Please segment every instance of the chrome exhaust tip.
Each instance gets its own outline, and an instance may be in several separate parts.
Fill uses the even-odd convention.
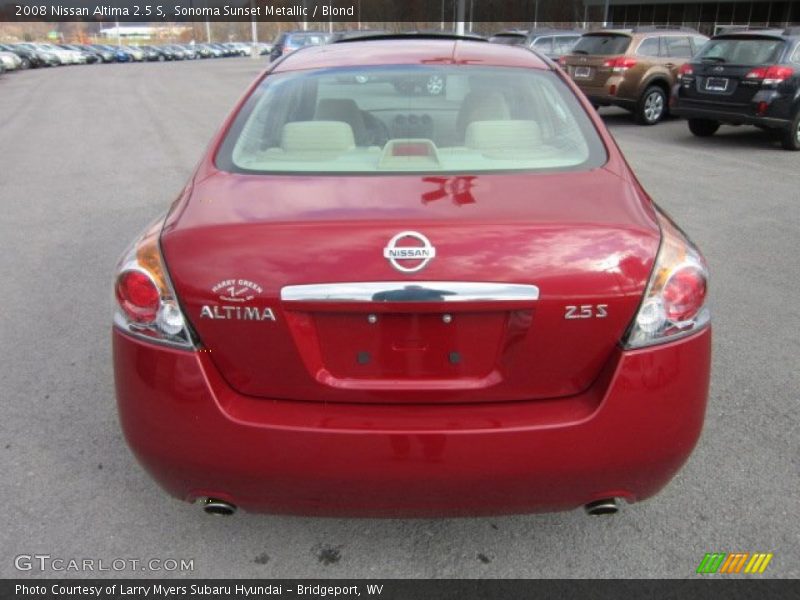
[[[585,505],[585,510],[587,514],[592,516],[616,514],[619,510],[619,504],[615,498],[608,498],[594,501]]]
[[[236,513],[237,507],[234,505],[219,499],[211,498],[206,498],[203,502],[203,511],[207,514],[222,516],[230,516]]]

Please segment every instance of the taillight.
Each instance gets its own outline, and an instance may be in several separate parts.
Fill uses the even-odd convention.
[[[189,330],[178,303],[162,260],[158,243],[158,239],[163,222],[163,218],[150,225],[124,255],[118,266],[115,287],[116,308],[114,318],[115,325],[129,334],[181,348],[194,348]]]
[[[748,72],[745,76],[746,79],[755,80],[762,80],[762,85],[776,85],[792,77],[795,71],[792,67],[775,65],[767,67],[757,67]]]
[[[631,326],[624,344],[626,348],[637,348],[671,341],[704,328],[710,321],[710,312],[706,304],[708,279],[708,270],[704,259],[697,249],[667,217],[658,212],[662,235],[662,240],[652,275],[639,310]]]
[[[688,63],[684,63],[679,69],[677,76],[677,79],[680,80],[685,76],[693,76],[694,74],[692,65]]]
[[[705,302],[707,281],[705,273],[693,265],[688,265],[674,272],[664,286],[662,293],[664,308],[667,319],[676,322],[683,322],[691,318],[699,312]]]
[[[122,271],[118,276],[115,289],[117,301],[120,307],[130,319],[138,323],[146,323],[155,321],[160,303],[160,297],[158,288],[149,275],[143,271],[137,269]]]
[[[624,72],[628,69],[634,67],[637,63],[636,59],[624,57],[619,57],[615,58],[606,60],[603,64],[604,67],[610,67],[613,72],[619,73]]]

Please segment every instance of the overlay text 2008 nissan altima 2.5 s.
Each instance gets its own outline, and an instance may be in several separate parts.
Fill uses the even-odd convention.
[[[138,459],[166,491],[186,501],[200,501],[208,512],[252,511],[355,516],[469,515],[564,510],[584,505],[593,514],[614,512],[620,500],[635,502],[656,494],[686,461],[701,432],[708,392],[711,335],[706,301],[707,269],[701,253],[643,191],[594,109],[557,67],[529,50],[471,40],[386,37],[306,48],[276,62],[256,81],[224,124],[188,184],[171,207],[136,240],[118,267],[113,345],[118,405],[124,434]],[[446,94],[401,94],[393,82],[435,74],[446,81]]]

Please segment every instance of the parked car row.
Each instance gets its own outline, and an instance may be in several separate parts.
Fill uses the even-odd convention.
[[[577,85],[587,96],[595,106],[617,106],[632,112],[636,121],[643,125],[655,125],[667,115],[670,93],[682,65],[700,50],[709,38],[692,29],[684,28],[667,29],[658,27],[640,27],[629,30],[617,29],[595,31],[584,34],[569,54],[562,57],[559,61]]]
[[[781,29],[729,27],[711,38],[687,27],[649,26],[630,29],[606,29],[579,34],[574,30],[506,30],[489,37],[490,42],[511,45],[523,45],[556,60],[595,106],[617,106],[630,111],[640,125],[654,125],[670,114],[686,117],[690,131],[698,137],[712,136],[722,124],[752,125],[774,133],[786,150],[800,150],[800,26]]]
[[[585,30],[575,29],[535,28],[529,30],[521,29],[513,29],[499,32],[488,38],[490,42],[508,45],[520,45],[528,47],[552,59],[556,59],[564,55],[569,54],[581,38]]]
[[[0,62],[3,66],[3,70],[13,70],[65,65],[139,62],[152,61],[162,62],[167,61],[244,56],[252,54],[252,45],[238,42],[224,43],[171,44],[131,46],[116,46],[101,44],[65,44],[24,42],[20,43],[0,44]],[[257,47],[259,54],[264,55],[270,51],[271,45],[260,43]]]

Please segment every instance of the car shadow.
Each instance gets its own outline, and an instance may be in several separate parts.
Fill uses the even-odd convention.
[[[711,149],[724,147],[728,148],[735,147],[758,150],[774,150],[782,153],[787,151],[781,145],[776,132],[772,131],[765,131],[757,128],[744,126],[729,126],[723,125],[713,136],[702,138],[694,137],[686,128],[686,139],[692,139],[694,143],[703,148]]]

